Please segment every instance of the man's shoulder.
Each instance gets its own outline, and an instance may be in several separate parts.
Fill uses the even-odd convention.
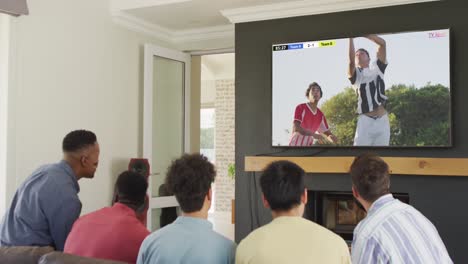
[[[144,242],[147,246],[149,246],[156,243],[161,240],[163,241],[165,240],[169,240],[173,241],[177,238],[177,234],[180,232],[180,228],[175,225],[173,224],[174,223],[167,225],[149,234],[146,238]]]
[[[57,170],[58,167],[56,165],[58,164],[43,164],[32,171],[31,173],[26,179],[23,184],[26,184],[31,181],[37,181],[38,178],[41,178],[42,181],[44,181],[48,180],[48,176],[52,173]]]
[[[405,214],[409,217],[410,217],[414,220],[415,224],[420,226],[420,228],[424,228],[424,229],[429,227],[433,230],[435,230],[435,227],[429,219],[422,213],[418,210],[412,206],[407,204],[401,203],[403,204],[401,212],[402,215]]]
[[[173,223],[155,231],[148,235],[144,241],[145,248],[151,247],[151,248],[165,245],[182,243],[182,242],[186,245],[192,243],[197,244],[200,246],[204,246],[208,245],[211,247],[215,247],[219,250],[223,249],[230,250],[235,244],[234,242],[223,236],[215,231],[211,230],[203,234],[204,245],[200,245],[200,241],[193,236],[186,236],[185,229]]]
[[[373,63],[376,65],[386,65],[384,66],[388,65],[388,61],[386,62],[381,61],[378,57]]]
[[[47,164],[43,165],[38,168],[33,172],[32,177],[36,175],[42,175],[43,179],[49,183],[50,184],[55,186],[59,185],[63,185],[69,183],[70,181],[70,177],[62,177],[67,175],[67,171],[60,162],[59,163]]]
[[[262,226],[255,229],[246,236],[241,242],[241,243],[245,241],[258,239],[258,238],[263,236],[266,234],[270,233],[272,227],[271,223],[269,223],[267,224]]]
[[[89,222],[94,222],[97,220],[102,219],[107,215],[108,215],[109,207],[105,207],[97,210],[83,215],[77,219],[75,225],[78,224],[86,224]]]
[[[320,240],[325,241],[323,242],[327,241],[331,243],[345,243],[345,242],[342,237],[341,237],[335,233],[321,225],[318,224],[312,221],[305,219],[304,220],[302,225],[304,229],[304,232],[308,232],[311,234],[315,234],[310,236],[312,237],[316,236],[320,236]]]
[[[125,205],[117,204],[117,205],[102,208],[94,212],[89,214],[89,221],[103,222],[103,224],[112,223],[111,227],[112,226],[121,231],[123,235],[137,239],[140,239],[141,237],[146,238],[150,233],[146,227],[137,217],[133,210],[129,208]],[[117,206],[119,205],[125,208],[125,210],[123,210]]]
[[[233,246],[236,244],[233,241],[229,239],[224,236],[213,230],[211,230],[211,234],[215,243],[219,243],[220,245],[227,246]]]
[[[61,201],[61,197],[63,193],[68,193],[67,185],[71,187],[71,184],[67,184],[68,180],[67,177],[59,177],[66,173],[60,166],[58,162],[53,164],[46,164],[41,166],[34,170],[26,180],[21,185],[20,189],[27,189],[34,192],[38,194],[38,197],[43,197],[43,195],[55,197],[50,202],[57,202]],[[62,191],[63,188],[67,189],[66,191]]]
[[[323,116],[324,115],[320,108],[317,107],[317,112],[318,114]]]
[[[365,218],[356,226],[355,230],[355,234],[359,234],[362,239],[367,239],[373,236],[377,236],[381,233],[386,231],[384,229],[385,224],[391,219],[397,218],[406,211],[412,211],[410,212],[418,211],[411,206],[402,202],[395,198],[392,202],[386,203],[384,207],[379,208],[376,212],[369,216],[369,215]]]
[[[103,214],[101,213],[104,208],[103,208],[96,211],[91,212],[81,216],[73,223],[73,228],[72,226],[71,234],[77,234],[82,233],[84,232],[88,234],[92,233],[92,234],[96,235],[96,233],[95,232],[99,230],[103,230],[102,227],[108,225],[107,221],[103,218]]]
[[[307,104],[305,103],[300,103],[302,104],[298,104],[296,107],[296,109],[303,109],[307,107]]]
[[[374,74],[380,74],[384,75],[385,74],[385,70],[388,65],[388,61],[387,63],[382,62],[380,59],[377,59],[373,61],[370,68]]]
[[[257,228],[251,232],[243,239],[241,241],[239,244],[238,250],[244,247],[248,248],[252,246],[253,245],[257,245],[263,243],[263,241],[267,240],[270,236],[274,235],[276,232],[280,227],[273,225],[271,222],[267,224]]]
[[[141,238],[142,240],[151,234],[151,233],[147,228],[138,218],[132,216],[128,216],[125,218],[129,219],[128,223],[130,223],[128,225],[130,230],[129,231],[133,237],[140,239]],[[126,222],[125,221],[124,225],[128,224]]]
[[[237,247],[236,254],[236,259],[238,258],[242,258],[246,257],[254,252],[258,249],[259,245],[264,244],[262,243],[264,240],[265,236],[265,225],[254,230],[243,239],[242,239]]]
[[[36,169],[36,172],[41,172],[46,174],[59,173],[63,173],[64,171],[64,169],[63,162],[55,162],[57,163],[52,163],[44,164],[40,166]]]
[[[247,251],[251,252],[253,248],[261,247],[266,242],[274,240],[279,240],[283,234],[287,233],[292,234],[296,234],[297,236],[294,241],[302,240],[303,241],[319,240],[321,244],[336,247],[346,247],[346,242],[341,237],[324,227],[309,220],[301,218],[287,224],[279,223],[270,223],[258,228],[253,231],[245,238],[241,241],[238,247],[237,251]]]

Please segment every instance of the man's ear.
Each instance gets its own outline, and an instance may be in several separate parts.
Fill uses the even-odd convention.
[[[262,192],[262,196],[261,196],[263,204],[265,208],[270,208],[270,206],[263,193]]]
[[[208,201],[211,201],[212,199],[212,189],[210,186],[210,189],[208,191],[207,196],[206,196]]]
[[[352,193],[353,195],[356,199],[360,197],[359,193],[355,187],[356,186],[352,185]]]
[[[86,162],[86,157],[84,156],[80,156],[80,165],[84,167]]]
[[[306,188],[305,187],[304,191],[301,196],[301,203],[305,204],[303,205],[307,204],[308,200],[308,192]]]

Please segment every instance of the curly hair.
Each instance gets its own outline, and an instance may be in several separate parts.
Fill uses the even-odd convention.
[[[362,198],[369,202],[373,202],[383,195],[390,193],[390,176],[388,164],[377,155],[370,153],[366,153],[355,158],[350,168],[350,172],[353,184]]]
[[[168,169],[165,183],[170,194],[174,194],[183,212],[188,213],[199,211],[202,209],[205,197],[215,179],[216,173],[215,169],[212,163],[210,163],[206,157],[198,153],[196,154],[185,154],[178,159],[174,160]]]
[[[310,92],[313,86],[314,87],[318,87],[320,91],[320,97],[323,97],[323,92],[321,86],[316,82],[314,82],[310,84],[309,85],[306,91],[305,96],[308,97]]]
[[[92,145],[96,143],[97,141],[96,135],[93,132],[85,130],[74,130],[76,131],[69,132],[64,138],[62,144],[62,148],[63,152],[75,152]]]

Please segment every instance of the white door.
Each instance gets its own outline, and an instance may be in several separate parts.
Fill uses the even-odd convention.
[[[143,156],[149,160],[151,172],[148,191],[150,197],[147,224],[149,230],[154,231],[170,219],[174,219],[178,204],[174,196],[166,196],[163,186],[166,171],[172,160],[179,157],[189,150],[189,105],[190,91],[189,87],[190,61],[190,55],[182,52],[146,44],[144,52],[144,93]]]

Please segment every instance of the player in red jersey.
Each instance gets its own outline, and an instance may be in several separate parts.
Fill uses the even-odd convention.
[[[325,117],[322,111],[317,106],[317,105],[323,94],[322,90],[319,84],[315,82],[311,83],[306,91],[306,96],[309,102],[298,105],[295,110],[293,129],[293,134],[289,144],[291,146],[310,146],[317,143],[324,138],[333,143],[337,143],[338,141],[337,137],[331,133]]]

